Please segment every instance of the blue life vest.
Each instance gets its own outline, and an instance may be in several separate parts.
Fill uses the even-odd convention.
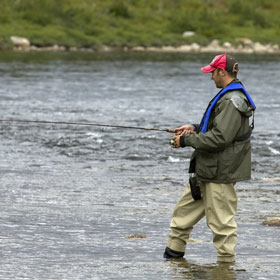
[[[219,100],[223,95],[229,91],[238,90],[242,90],[249,102],[252,106],[253,108],[253,112],[256,108],[256,107],[252,99],[249,94],[241,83],[231,83],[218,93],[213,99],[210,103],[207,109],[204,114],[199,127],[199,132],[206,133],[208,129],[208,125],[212,109],[213,109]]]

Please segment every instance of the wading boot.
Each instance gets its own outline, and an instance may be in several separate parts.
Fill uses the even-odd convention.
[[[181,252],[173,250],[167,247],[166,247],[165,251],[163,255],[164,258],[169,259],[175,259],[182,258],[184,256],[184,252]]]

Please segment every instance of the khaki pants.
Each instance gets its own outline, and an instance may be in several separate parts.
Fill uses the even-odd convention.
[[[237,207],[237,197],[234,187],[234,183],[222,184],[204,182],[200,182],[200,187],[202,195],[202,199],[197,201],[193,200],[189,184],[175,207],[172,219],[170,225],[171,231],[168,240],[168,247],[173,250],[181,252],[185,252],[186,244],[194,225],[202,218],[206,215],[207,224],[213,233],[213,242],[218,254],[218,261],[223,262],[233,262],[235,259],[235,255],[234,251],[236,244],[237,236],[236,232],[237,228],[234,218]]]

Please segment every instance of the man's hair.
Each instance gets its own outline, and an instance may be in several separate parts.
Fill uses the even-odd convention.
[[[237,72],[238,74],[239,68],[238,63],[235,58],[229,55],[227,55],[226,58],[226,66],[225,70],[229,73],[229,75],[235,78],[237,77]]]

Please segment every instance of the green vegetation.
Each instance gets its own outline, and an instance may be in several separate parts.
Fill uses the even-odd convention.
[[[11,48],[10,36],[19,36],[28,38],[33,45],[42,46],[57,45],[84,47],[97,47],[101,45],[116,46],[152,46],[171,45],[175,46],[195,42],[205,45],[214,39],[218,39],[222,42],[227,41],[234,43],[237,37],[246,37],[262,43],[280,43],[280,1],[270,0],[138,0],[0,0],[0,48]],[[195,35],[184,39],[181,33],[185,31],[194,31]]]

